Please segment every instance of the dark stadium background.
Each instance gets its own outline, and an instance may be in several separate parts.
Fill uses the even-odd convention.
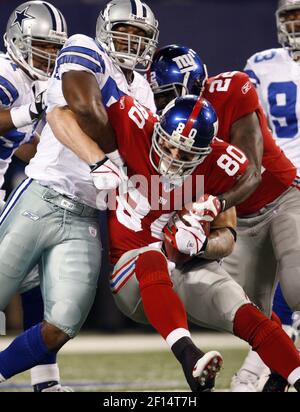
[[[278,0],[149,0],[146,1],[155,13],[160,23],[160,46],[173,43],[186,45],[195,49],[206,63],[211,76],[223,71],[242,70],[248,57],[258,51],[277,46],[277,36],[275,22],[275,12]],[[136,324],[123,316],[116,307],[110,293],[107,280],[108,272],[105,262],[106,251],[104,250],[103,268],[100,279],[100,283],[95,302],[84,328],[111,332],[123,329],[134,329],[152,330]],[[108,2],[103,0],[53,0],[50,2],[61,10],[67,21],[69,29],[69,34],[81,33],[94,37],[96,20],[100,10]],[[0,0],[0,26],[1,46],[0,50],[4,50],[2,39],[10,13],[22,2],[14,0]],[[14,159],[6,180],[6,187],[8,191],[20,179],[24,166],[20,161]],[[11,329],[20,328],[20,318],[17,297],[7,311],[8,325]]]

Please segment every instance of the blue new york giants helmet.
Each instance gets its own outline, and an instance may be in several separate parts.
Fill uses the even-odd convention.
[[[179,176],[184,177],[192,173],[195,168],[200,164],[211,151],[210,145],[218,130],[218,121],[216,113],[211,104],[202,97],[190,95],[176,98],[165,107],[159,122],[155,124],[150,153],[150,160],[156,171],[165,176],[171,177]]]
[[[183,96],[187,94],[200,95],[207,79],[207,71],[206,66],[202,61],[199,55],[193,50],[187,47],[175,45],[168,45],[158,50],[155,54],[148,75],[148,79],[152,89],[156,97],[161,94],[169,96],[169,100],[179,96]]]

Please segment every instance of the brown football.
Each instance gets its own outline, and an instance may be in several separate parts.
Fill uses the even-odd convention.
[[[191,256],[182,253],[177,250],[170,242],[165,240],[164,242],[164,246],[168,259],[176,264],[182,264],[186,262],[190,259],[191,259]],[[189,208],[185,208],[181,209],[183,210],[177,212],[177,216],[187,225],[189,225],[189,224],[186,220],[182,219],[182,215],[183,216],[188,212]],[[203,222],[202,226],[207,237],[210,233],[210,222]]]

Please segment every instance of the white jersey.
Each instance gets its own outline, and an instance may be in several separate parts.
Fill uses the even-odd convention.
[[[95,76],[101,91],[103,104],[107,107],[119,100],[121,96],[126,94],[134,97],[143,105],[154,111],[154,98],[148,82],[139,73],[134,73],[134,81],[129,86],[122,71],[110,58],[100,43],[93,39],[84,35],[77,34],[68,39],[60,53],[47,91],[48,112],[55,106],[62,106],[67,105],[62,92],[62,77],[63,73],[73,70],[90,72]],[[55,137],[47,123],[43,130],[36,154],[25,170],[27,175],[40,183],[89,206],[96,207],[96,201],[97,191],[91,178],[89,166],[70,150],[60,143]]]
[[[255,85],[263,108],[268,118],[269,125],[276,140],[276,142],[298,169],[298,176],[300,173],[300,65],[293,60],[285,49],[281,48],[276,48],[257,53],[248,59],[245,70]]]
[[[18,107],[31,102],[33,98],[32,86],[33,80],[29,78],[19,66],[17,66],[7,54],[0,54],[0,110],[8,109],[14,107]],[[30,125],[17,129],[13,129],[1,136],[0,137],[0,190],[4,182],[4,176],[11,161],[12,156],[21,144],[26,143],[32,138],[34,126]]]

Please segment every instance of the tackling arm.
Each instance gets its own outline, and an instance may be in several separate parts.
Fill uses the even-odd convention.
[[[104,153],[95,141],[90,138],[79,126],[76,117],[74,113],[66,107],[57,107],[47,114],[47,120],[55,136],[63,145],[67,147],[81,159],[89,165],[91,169],[91,176],[97,189],[102,190],[108,190],[115,189],[122,181],[126,180],[126,174],[122,173],[122,169],[117,166],[106,157]]]
[[[66,107],[55,107],[52,111],[47,114],[47,120],[56,138],[64,145],[74,152],[82,160],[89,164],[93,164],[104,159],[105,155],[96,142],[85,133],[80,127],[77,121],[77,118],[73,112]]]
[[[106,110],[102,102],[102,98],[98,83],[92,74],[82,71],[70,71],[63,74],[62,79],[62,83],[63,93],[69,107],[73,112],[80,127],[84,133],[89,136],[102,148],[105,153],[110,153],[116,150],[116,142],[114,132],[109,122]]]
[[[258,118],[256,113],[251,113],[237,120],[231,127],[230,134],[230,143],[241,149],[247,157],[249,161],[248,167],[243,175],[235,185],[227,192],[222,195],[222,197],[225,201],[225,209],[229,209],[233,206],[241,203],[249,197],[255,190],[261,181],[261,165],[264,147],[263,146],[263,138]]]
[[[32,89],[34,96],[32,102],[20,106],[14,107],[0,111],[0,136],[6,133],[12,129],[19,128],[30,125],[39,119],[40,119],[45,109],[44,93],[45,93],[47,82],[38,81],[33,83]]]
[[[39,139],[38,137],[34,137],[29,143],[26,143],[20,146],[16,152],[13,154],[17,157],[24,162],[28,163],[34,156],[36,152],[38,143],[39,143]]]
[[[12,120],[10,112],[10,109],[8,109],[0,111],[0,135],[2,135],[15,128],[15,126]]]

